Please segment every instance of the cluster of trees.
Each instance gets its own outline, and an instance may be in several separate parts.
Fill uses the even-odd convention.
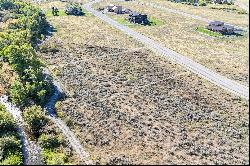
[[[27,3],[15,0],[0,0],[0,9],[5,10],[12,15],[11,22],[6,29],[2,32],[0,32],[0,58],[4,59],[4,61],[9,63],[18,75],[18,77],[12,85],[9,91],[12,101],[20,106],[24,106],[33,104],[44,105],[46,101],[47,97],[51,92],[51,79],[45,79],[45,75],[43,73],[43,69],[44,65],[41,61],[37,56],[34,48],[38,42],[42,39],[46,32],[48,25],[45,15],[40,9],[33,6]]]
[[[17,126],[13,118],[6,110],[4,106],[0,104],[0,150],[0,165],[21,165],[22,163],[22,156],[21,143],[20,138],[17,131]]]
[[[52,89],[52,83],[50,78],[44,74],[43,69],[45,66],[36,54],[35,48],[40,40],[42,40],[44,35],[46,35],[48,24],[44,13],[40,9],[30,5],[30,4],[16,0],[0,0],[0,9],[3,15],[5,24],[8,24],[4,31],[0,33],[0,62],[8,63],[15,72],[17,76],[11,86],[8,92],[13,102],[23,108],[23,118],[25,122],[25,126],[30,136],[40,144],[43,150],[43,156],[45,163],[55,165],[68,163],[68,159],[71,154],[67,154],[63,149],[67,146],[60,133],[56,131],[54,127],[49,130],[51,123],[47,117],[42,107],[43,107],[51,93]],[[0,105],[0,165],[5,164],[18,165],[22,164],[22,156],[20,139],[17,133],[17,127],[10,114],[7,113],[4,108]]]
[[[23,117],[30,135],[31,135],[36,139],[43,150],[42,154],[44,161],[46,165],[62,165],[69,164],[69,158],[70,158],[72,154],[68,153],[66,153],[64,149],[67,147],[66,143],[64,140],[62,135],[58,132],[55,129],[52,125],[50,121],[46,116],[41,106],[33,105],[33,106],[25,108],[23,112]]]

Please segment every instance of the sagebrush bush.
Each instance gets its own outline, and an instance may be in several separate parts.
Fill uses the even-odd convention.
[[[19,135],[17,132],[17,127],[15,122],[13,118],[10,113],[7,112],[4,106],[0,104],[0,165],[21,165],[22,163],[22,158],[21,143]]]
[[[0,165],[22,165],[23,163],[22,164],[22,159],[19,154],[12,154],[9,156],[1,162],[0,161]]]
[[[43,134],[39,137],[38,141],[40,145],[44,148],[49,149],[54,149],[60,147],[61,144],[62,146],[63,142],[63,137],[60,135],[47,135]]]
[[[0,135],[4,135],[8,133],[16,130],[16,124],[14,120],[11,115],[7,112],[6,111],[3,105],[0,104],[0,129],[1,133]]]

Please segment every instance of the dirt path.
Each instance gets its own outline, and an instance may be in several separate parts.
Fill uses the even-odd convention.
[[[240,96],[248,100],[249,98],[249,87],[242,85],[237,82],[227,78],[215,72],[196,62],[184,56],[179,54],[168,48],[167,48],[151,39],[115,21],[109,17],[97,11],[92,8],[92,5],[101,1],[102,0],[95,0],[83,5],[83,8],[94,15],[95,16],[114,27],[120,30],[126,34],[143,43],[150,48],[155,51],[164,56],[173,60],[177,63],[183,66],[194,73],[199,75],[201,77],[230,92]]]
[[[84,149],[81,144],[76,137],[73,132],[71,132],[67,125],[59,118],[56,115],[54,108],[55,105],[58,100],[63,92],[60,86],[57,82],[54,81],[54,93],[51,97],[48,103],[46,104],[45,109],[48,113],[49,115],[49,119],[61,130],[63,134],[67,139],[80,158],[84,163],[88,165],[92,164],[92,162],[93,161],[89,160],[89,155]],[[49,71],[47,70],[45,70],[45,74],[49,75]]]

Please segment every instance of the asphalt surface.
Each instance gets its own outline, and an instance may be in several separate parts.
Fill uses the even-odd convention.
[[[228,91],[244,98],[248,100],[249,98],[249,87],[242,85],[239,83],[223,76],[188,58],[178,53],[171,50],[171,49],[167,48],[151,39],[115,21],[109,17],[97,11],[92,8],[92,5],[101,1],[102,0],[95,0],[83,5],[83,8],[87,11],[91,13],[105,22],[116,28],[120,30],[126,34],[143,43],[149,48],[170,59],[183,66],[187,69],[191,71],[201,77]]]

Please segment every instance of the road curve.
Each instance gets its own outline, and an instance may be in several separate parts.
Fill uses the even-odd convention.
[[[159,53],[164,56],[173,60],[177,63],[183,66],[194,73],[207,80],[228,91],[248,100],[249,98],[249,87],[242,85],[235,81],[234,81],[216,73],[202,65],[192,60],[169,49],[149,38],[121,24],[120,24],[109,17],[97,11],[92,8],[92,5],[101,1],[102,0],[95,0],[83,5],[84,9],[91,13],[105,22],[116,28],[120,30],[126,34],[143,43],[151,49]]]
[[[54,107],[56,103],[63,93],[62,89],[59,84],[55,81],[53,81],[54,87],[54,92],[49,101],[45,106],[45,110],[47,111],[49,115],[48,117],[62,132],[65,137],[69,142],[73,149],[74,149],[81,160],[82,161],[87,165],[91,165],[93,164],[91,160],[89,159],[90,155],[85,151],[81,144],[78,140],[74,134],[62,120],[56,116],[56,111],[55,113]],[[45,68],[44,72],[48,77],[50,74],[47,68],[46,70]]]

